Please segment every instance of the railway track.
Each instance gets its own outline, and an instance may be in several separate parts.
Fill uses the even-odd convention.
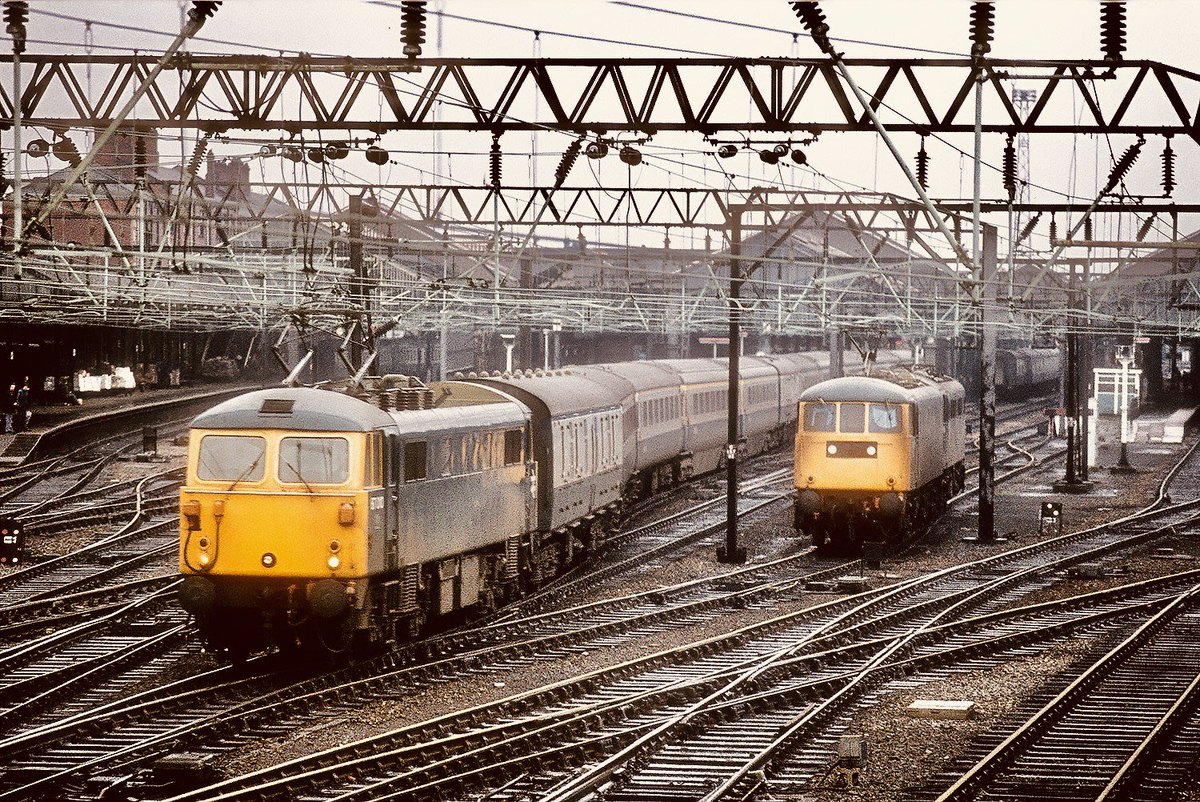
[[[595,711],[624,709],[632,699],[659,695],[657,716],[678,715],[678,705],[706,710],[724,700],[734,671],[734,687],[749,687],[762,694],[763,678],[778,666],[811,650],[827,654],[832,639],[876,645],[865,666],[809,714],[791,711],[792,732],[809,731],[869,688],[874,670],[909,658],[920,634],[955,618],[985,614],[1005,607],[1013,597],[1051,584],[1047,571],[1118,549],[1127,549],[1190,523],[1195,501],[1147,510],[1111,525],[1065,536],[907,582],[768,621],[729,636],[687,646],[663,656],[623,665],[576,681],[572,688],[548,687],[521,698],[503,700],[484,720],[477,709],[468,720],[448,717],[357,744],[347,752],[336,750],[177,798],[195,799],[218,793],[247,799],[266,793],[294,793],[326,798],[398,798],[471,787],[482,759],[467,734],[486,726],[521,735],[523,748],[504,740],[504,753],[512,760],[544,759],[544,750],[532,750],[524,736],[560,720],[570,721],[581,747],[569,763],[586,765],[588,753],[607,751],[619,741],[639,746],[597,775],[586,774],[572,793],[589,794],[623,774],[660,746],[663,734],[647,739],[639,724],[616,740],[582,728],[581,718]],[[442,756],[439,779],[395,768],[398,750],[430,749],[434,743]],[[795,745],[783,737],[733,774],[734,783],[760,770],[753,766]],[[668,695],[680,687],[701,688],[716,698],[687,699]],[[433,732],[443,734],[435,741],[413,741]],[[408,769],[422,761],[413,758],[403,764]]]
[[[347,693],[395,695],[395,688],[388,683],[402,682],[413,692],[465,673],[503,672],[516,662],[537,662],[631,640],[666,625],[683,626],[719,617],[724,609],[773,604],[803,591],[806,581],[826,579],[826,574],[850,570],[848,565],[813,570],[805,554],[748,567],[734,573],[511,621],[497,621],[484,627],[466,629],[414,644],[372,663],[334,674],[311,678],[281,692],[278,683],[262,682],[256,690],[265,697],[239,711],[248,691],[240,682],[228,698],[223,688],[215,688],[202,701],[203,689],[191,689],[191,736],[206,727],[214,733],[237,731],[265,721],[264,737],[276,731],[280,721],[288,721]],[[66,736],[81,736],[93,729],[100,730],[109,753],[150,748],[190,732],[182,725],[173,695],[161,701],[163,710],[142,698],[128,744],[121,741],[121,729],[112,730],[112,722],[129,717],[125,710],[107,711],[92,719],[73,719],[65,730],[52,727],[4,742],[8,754],[43,747]],[[34,781],[51,765],[57,770],[52,783],[64,782],[80,771],[95,771],[94,761],[72,769],[68,766],[96,757],[96,744],[83,742],[56,747],[48,760],[41,753],[12,763],[14,775],[26,783]],[[673,526],[690,519],[694,528],[703,528],[704,518],[675,513],[670,519]],[[749,512],[761,504],[750,503]]]
[[[1200,586],[1193,585],[1146,621],[1031,716],[936,798],[945,802],[967,799],[1090,800],[1125,800],[1140,786],[1145,793],[1146,770],[1173,732],[1195,714],[1200,695]]]

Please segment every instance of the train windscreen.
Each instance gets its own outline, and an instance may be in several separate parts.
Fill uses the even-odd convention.
[[[804,405],[804,430],[815,432],[831,432],[835,430],[835,405],[830,403],[810,402]]]
[[[343,438],[319,437],[285,437],[280,442],[279,480],[286,483],[337,484],[345,482],[349,475],[349,443]]]
[[[897,433],[901,430],[900,411],[898,406],[891,404],[882,404],[874,403],[870,405],[869,424],[869,432],[874,433]]]
[[[263,437],[239,435],[206,435],[201,439],[197,466],[198,479],[209,481],[260,481],[264,474],[265,441]]]
[[[843,433],[863,433],[865,429],[865,404],[856,402],[850,403],[842,402],[840,408],[839,431]]]

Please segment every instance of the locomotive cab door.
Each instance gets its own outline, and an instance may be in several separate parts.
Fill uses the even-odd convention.
[[[388,571],[398,570],[399,566],[398,554],[399,512],[400,496],[399,489],[404,477],[404,449],[398,434],[386,432],[384,450],[384,483],[385,501],[384,520],[386,567]]]

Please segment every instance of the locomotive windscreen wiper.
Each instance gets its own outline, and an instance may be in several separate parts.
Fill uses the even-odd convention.
[[[248,477],[255,469],[263,457],[264,452],[259,454],[251,464],[231,483],[226,492],[232,491],[234,487]]]
[[[307,481],[296,466],[285,460],[283,464],[286,468],[290,469],[297,479],[305,485],[307,491],[311,494],[314,492]],[[299,452],[299,445],[296,450]]]

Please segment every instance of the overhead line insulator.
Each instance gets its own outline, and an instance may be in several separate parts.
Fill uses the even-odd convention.
[[[916,155],[916,177],[919,184],[923,189],[928,190],[928,174],[930,157],[925,147],[925,138],[922,137],[919,151]]]
[[[425,41],[426,13],[426,0],[402,0],[401,4],[403,53],[406,57],[414,59],[420,56],[422,51],[422,46]]]
[[[1018,181],[1016,151],[1014,143],[1014,135],[1010,134],[1007,139],[1003,153],[1002,167],[1003,183],[1008,195],[1010,202],[1015,198]]]
[[[555,181],[554,185],[555,189],[561,187],[575,163],[582,149],[582,140],[575,140],[568,145],[561,158],[555,172]]]
[[[145,137],[148,135],[146,131],[138,129],[134,133],[134,174],[136,182],[140,184],[144,183],[147,173],[148,161]]]
[[[51,151],[56,158],[67,163],[72,167],[76,167],[81,161],[81,156],[75,143],[67,136],[63,134],[51,144]]]
[[[193,0],[190,16],[197,20],[204,21],[213,16],[224,0]]]
[[[1038,212],[1027,222],[1018,235],[1014,243],[1014,247],[1025,241],[1031,234],[1040,220],[1042,213]]]
[[[502,153],[499,141],[500,137],[500,133],[494,133],[489,155],[489,173],[490,183],[493,188],[498,188],[501,186],[502,164]]]
[[[186,167],[187,172],[194,180],[197,176],[206,154],[210,143],[207,136],[197,141]]]
[[[1156,219],[1157,212],[1152,212],[1141,225],[1137,233],[1136,238],[1139,242],[1144,241]]]
[[[1162,178],[1161,182],[1164,195],[1171,196],[1175,187],[1175,154],[1171,146],[1171,141],[1169,137],[1166,140],[1164,149],[1162,153]]]
[[[4,5],[3,17],[6,24],[6,31],[12,39],[12,47],[14,52],[18,54],[24,53],[26,42],[26,25],[28,18],[28,3],[24,0],[5,0]]]
[[[994,36],[994,22],[995,10],[992,0],[978,0],[972,3],[970,14],[970,21],[971,55],[973,59],[981,59],[989,53]]]
[[[799,0],[791,3],[792,8],[813,40],[821,50],[829,55],[833,55],[833,47],[828,37],[829,27],[821,10],[816,0]]]
[[[1145,142],[1144,137],[1139,137],[1138,141],[1125,150],[1114,166],[1109,176],[1105,186],[1101,194],[1108,194],[1121,182],[1136,161]]]
[[[1114,63],[1123,61],[1126,44],[1126,5],[1124,0],[1101,0],[1101,47],[1104,61]]]
[[[1084,219],[1083,232],[1083,237],[1085,241],[1093,241],[1093,219],[1090,214]]]
[[[1049,225],[1049,238],[1052,243],[1058,240],[1057,223],[1054,212],[1051,212],[1051,219]]]

